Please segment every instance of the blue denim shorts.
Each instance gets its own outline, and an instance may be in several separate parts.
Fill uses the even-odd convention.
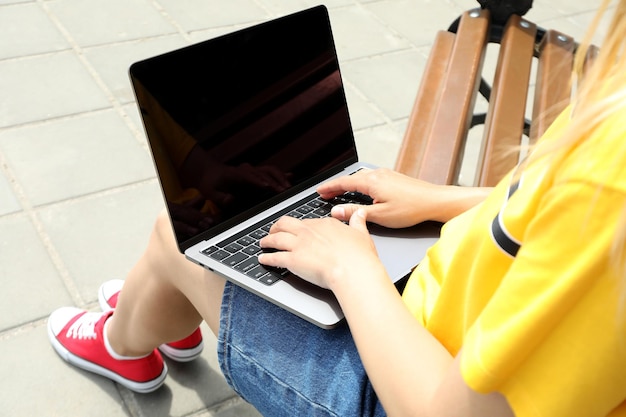
[[[265,416],[277,417],[310,416],[385,416],[384,411],[365,372],[349,329],[345,323],[333,330],[324,330],[294,315],[231,283],[226,283],[221,309],[221,318],[218,342],[218,356],[221,369],[229,385],[244,399],[250,403]]]

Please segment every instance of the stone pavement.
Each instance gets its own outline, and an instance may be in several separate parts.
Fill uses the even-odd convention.
[[[259,414],[226,386],[216,361],[214,337],[203,327],[207,346],[201,359],[183,365],[169,362],[170,374],[164,387],[149,395],[137,395],[107,380],[70,367],[58,357],[47,342],[46,316],[58,306],[75,305],[95,310],[97,287],[107,279],[123,277],[143,250],[154,218],[163,205],[127,75],[129,63],[319,3],[305,0],[0,0],[0,281],[5,286],[0,295],[0,416],[255,416]],[[475,0],[327,0],[361,159],[392,168],[434,32],[444,28],[463,11],[478,6]],[[579,38],[592,17],[595,3],[579,0],[537,0],[527,18],[544,27],[556,28]]]

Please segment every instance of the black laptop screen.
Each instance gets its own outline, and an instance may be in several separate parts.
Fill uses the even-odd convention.
[[[130,75],[179,246],[183,248],[195,243],[199,233],[208,230],[218,233],[230,226],[230,221],[259,212],[285,196],[294,193],[324,173],[342,168],[356,161],[356,152],[326,8],[320,6],[136,63],[131,66]]]

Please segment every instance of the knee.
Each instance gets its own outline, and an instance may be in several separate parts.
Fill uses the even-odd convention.
[[[177,250],[174,236],[171,223],[167,212],[164,208],[157,216],[154,226],[151,240],[153,244],[164,250]]]
[[[167,211],[163,210],[156,217],[146,250],[144,251],[143,259],[151,270],[161,272],[175,264],[176,258],[179,254],[178,248],[174,236],[169,217]]]
[[[162,209],[157,216],[155,223],[155,230],[160,232],[164,231],[166,232],[170,232],[171,226],[169,218],[169,216],[166,209]]]

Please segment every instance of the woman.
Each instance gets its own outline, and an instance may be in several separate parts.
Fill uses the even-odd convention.
[[[496,416],[589,416],[626,415],[625,263],[626,219],[626,54],[626,0],[619,1],[599,58],[581,86],[572,105],[553,124],[526,161],[492,190],[431,185],[385,170],[366,172],[326,183],[317,190],[324,198],[355,190],[371,195],[376,203],[370,207],[341,206],[332,211],[335,219],[304,221],[284,217],[275,224],[261,246],[279,250],[259,256],[260,263],[287,268],[307,280],[333,291],[343,308],[348,324],[332,331],[321,330],[193,265],[177,253],[166,216],[159,218],[145,254],[131,272],[120,293],[120,283],[103,286],[102,306],[116,308],[104,313],[88,313],[71,307],[58,310],[49,317],[49,336],[54,347],[67,361],[104,375],[142,393],[161,386],[167,370],[156,347],[169,342],[175,354],[198,346],[197,327],[203,318],[218,337],[219,362],[229,384],[267,416],[319,415]],[[411,276],[401,296],[390,282],[368,235],[366,221],[398,228],[426,220],[445,221],[441,238]],[[577,58],[576,67],[582,69],[582,59]]]

